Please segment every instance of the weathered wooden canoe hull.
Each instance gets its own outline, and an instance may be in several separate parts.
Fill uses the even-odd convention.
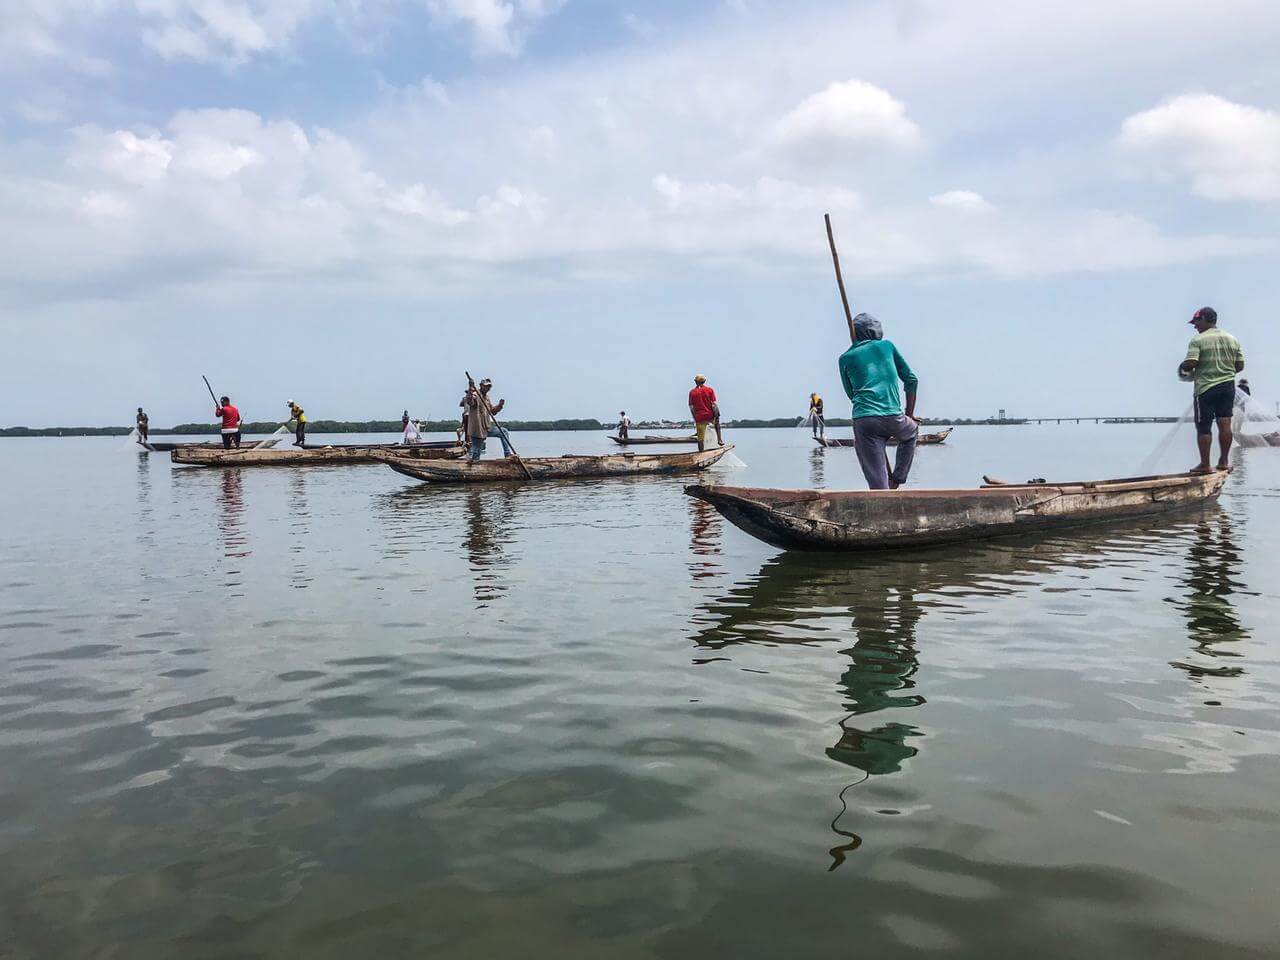
[[[917,446],[944,444],[954,428],[949,428],[936,433],[920,434],[917,439]],[[821,446],[830,447],[847,447],[851,448],[855,446],[855,441],[850,438],[834,438],[814,437],[815,441]],[[896,446],[898,441],[888,441],[887,445]]]
[[[410,461],[458,458],[462,456],[464,448],[460,443],[443,447],[431,445],[355,445],[270,449],[253,449],[245,447],[238,450],[225,450],[221,447],[181,446],[172,451],[171,460],[176,463],[193,465],[222,466],[288,465],[297,466],[332,464],[373,464],[381,462],[375,455],[381,452],[396,451],[397,455]]]
[[[697,443],[696,435],[677,437],[646,436],[625,438],[611,435],[608,438],[618,445],[644,445],[667,444],[679,444],[684,445]]]
[[[703,486],[688,486],[685,493],[712,504],[728,520],[754,537],[784,549],[854,551],[929,545],[1018,534],[1068,526],[1155,515],[1204,504],[1216,497],[1228,477],[1225,471],[1202,476],[1179,475],[1091,483],[1003,485],[967,490],[828,491],[814,490],[778,490]]]
[[[221,442],[205,442],[191,443],[169,442],[149,442],[138,441],[140,452],[170,452],[181,447],[214,447],[221,448]]]
[[[523,462],[533,480],[571,479],[689,472],[703,470],[717,462],[733,448],[732,443],[721,447],[700,451],[665,454],[616,454],[601,456],[570,456],[535,458],[524,458]],[[519,481],[528,479],[516,460],[496,460],[437,462],[420,462],[398,456],[393,452],[377,452],[376,457],[401,474],[430,483],[465,483],[503,481]]]

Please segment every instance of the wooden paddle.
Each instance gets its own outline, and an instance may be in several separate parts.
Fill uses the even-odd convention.
[[[491,419],[500,432],[507,441],[512,453],[525,476],[529,480],[533,480],[532,475],[514,447],[510,440],[510,436],[502,425],[498,423],[496,416],[487,398],[479,392],[473,379],[468,371],[464,371],[468,381],[469,388],[475,391],[485,405]]]

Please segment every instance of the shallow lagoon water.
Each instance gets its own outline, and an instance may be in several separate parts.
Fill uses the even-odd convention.
[[[1218,507],[1145,523],[862,559],[785,554],[749,538],[667,478],[447,489],[421,487],[381,466],[218,470],[176,467],[107,438],[0,441],[4,547],[0,564],[0,955],[19,957],[573,956],[624,957],[867,955],[1273,957],[1280,928],[1272,905],[1280,882],[1280,671],[1271,627],[1276,615],[1280,450],[1244,450]],[[920,450],[914,484],[971,487],[981,476],[1083,478],[1134,474],[1168,431],[1166,426],[958,427],[947,447]],[[713,471],[716,481],[765,486],[858,486],[852,450],[816,450],[804,430],[742,430],[731,436],[746,467]],[[603,435],[517,434],[522,453],[605,452]],[[1156,469],[1184,469],[1192,460],[1189,435],[1166,450]]]

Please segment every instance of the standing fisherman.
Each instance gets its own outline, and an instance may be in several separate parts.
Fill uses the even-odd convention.
[[[628,439],[631,422],[624,411],[620,411],[618,427],[618,434],[619,438],[624,440]]]
[[[471,431],[467,429],[467,404],[470,403],[471,395],[471,390],[476,388],[474,384],[467,384],[466,393],[462,393],[462,400],[458,402],[458,406],[462,407],[462,422],[458,426],[458,443],[466,443],[470,446],[471,440]]]
[[[504,431],[495,424],[495,415],[505,407],[505,399],[501,399],[494,405],[487,399],[493,384],[487,377],[478,386],[470,385],[464,398],[466,427],[469,444],[470,460],[477,461],[482,457],[486,446],[486,437],[497,437],[501,442],[505,457],[511,458],[512,450]]]
[[[223,395],[215,409],[215,416],[221,417],[221,436],[224,449],[231,449],[233,445],[237,450],[241,446],[241,415],[238,409],[230,403],[229,397]]]
[[[136,425],[137,432],[139,436],[139,442],[143,444],[147,443],[149,439],[149,419],[142,407],[137,408]]]
[[[689,393],[688,404],[691,415],[694,422],[699,451],[704,451],[707,427],[714,424],[718,446],[723,446],[720,418],[720,411],[715,391],[706,385],[706,377],[700,374],[694,377],[695,386]]]
[[[418,426],[410,417],[407,410],[403,414],[402,420],[403,434],[402,442],[407,445],[420,443],[422,439]]]
[[[915,416],[918,380],[893,343],[884,339],[880,322],[866,312],[853,317],[854,343],[839,359],[839,370],[844,389],[851,401],[856,451],[862,471],[871,489],[895,489],[905,482],[912,464],[918,435],[918,422]],[[891,439],[898,441],[895,464],[890,474],[885,451],[886,442]],[[906,395],[905,414],[898,386],[899,379],[904,384]]]
[[[1217,313],[1212,307],[1203,307],[1195,312],[1190,322],[1198,332],[1189,343],[1186,357],[1179,367],[1179,375],[1193,378],[1195,386],[1194,415],[1200,461],[1189,473],[1204,474],[1211,472],[1212,426],[1217,422],[1220,453],[1217,470],[1229,470],[1228,458],[1233,439],[1231,422],[1235,397],[1235,375],[1244,369],[1243,349],[1235,337],[1217,328]]]
[[[815,392],[810,397],[809,417],[811,424],[814,439],[824,438],[825,434],[825,425],[823,417],[823,401],[820,395]]]
[[[295,439],[293,446],[305,447],[306,418],[304,410],[292,400],[288,400],[287,404],[290,409],[290,420],[296,422]]]

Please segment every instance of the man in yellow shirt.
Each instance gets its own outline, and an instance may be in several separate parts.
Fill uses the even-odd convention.
[[[1220,453],[1217,470],[1229,470],[1228,458],[1233,439],[1232,420],[1235,396],[1235,375],[1244,369],[1243,349],[1235,337],[1217,327],[1217,313],[1212,307],[1203,307],[1194,314],[1190,322],[1198,333],[1190,342],[1186,357],[1179,367],[1180,376],[1194,380],[1194,414],[1201,462],[1189,472],[1196,474],[1211,473],[1212,426],[1217,422]]]
[[[290,420],[295,421],[296,425],[295,440],[294,445],[301,447],[305,447],[305,442],[306,418],[304,410],[291,399],[286,402],[290,409]]]
[[[824,403],[820,395],[813,391],[810,398],[809,417],[814,439],[823,439],[825,435],[825,424],[823,414]]]

